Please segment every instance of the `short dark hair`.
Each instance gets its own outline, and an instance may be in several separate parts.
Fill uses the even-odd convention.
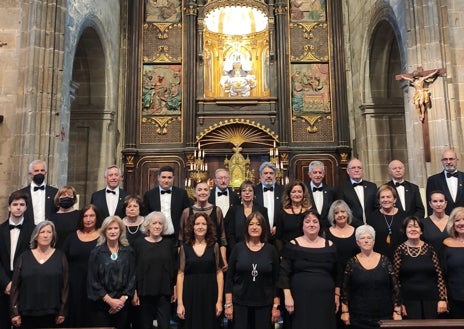
[[[404,234],[405,237],[407,237],[406,234],[406,229],[409,224],[409,223],[414,222],[412,223],[417,223],[420,228],[422,233],[424,232],[424,225],[423,223],[418,217],[414,216],[407,216],[403,221],[402,226],[402,230]]]
[[[245,225],[245,230],[244,235],[245,241],[248,241],[250,237],[248,231],[248,227],[252,219],[256,218],[261,226],[262,228],[261,236],[260,237],[260,241],[264,243],[265,242],[267,241],[269,232],[270,232],[269,224],[261,212],[257,211],[250,213],[250,215],[246,218]]]
[[[172,166],[165,165],[167,166],[163,166],[159,169],[158,173],[158,177],[162,172],[170,172],[174,174],[174,170]]]
[[[85,212],[91,209],[95,212],[96,216],[95,228],[98,230],[101,226],[103,221],[102,215],[101,217],[100,212],[97,207],[93,204],[88,204],[88,205],[84,207],[81,211],[80,217],[79,218],[77,222],[77,229],[79,230],[83,230],[84,226],[83,221]]]
[[[8,200],[8,205],[11,205],[12,202],[16,200],[23,199],[26,203],[27,204],[29,200],[29,199],[28,195],[24,192],[20,191],[16,191],[12,193],[11,193]]]

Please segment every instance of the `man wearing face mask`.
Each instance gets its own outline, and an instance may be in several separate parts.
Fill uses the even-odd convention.
[[[25,193],[28,197],[27,209],[24,216],[26,220],[32,220],[35,225],[44,220],[48,220],[52,214],[56,213],[58,209],[54,202],[54,198],[59,189],[46,184],[47,167],[45,162],[41,160],[34,160],[29,165],[28,171],[31,178],[31,184],[20,189],[19,192]]]
[[[50,221],[54,223],[57,235],[57,239],[55,247],[61,250],[63,250],[67,236],[77,230],[77,224],[80,218],[80,211],[74,209],[74,205],[76,204],[77,200],[77,195],[76,191],[73,186],[64,186],[59,189],[54,199],[56,204],[59,208],[57,212],[50,217]]]

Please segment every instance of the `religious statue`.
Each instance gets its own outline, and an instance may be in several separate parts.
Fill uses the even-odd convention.
[[[221,76],[220,84],[224,91],[232,97],[239,96],[250,96],[251,89],[256,87],[256,76],[248,74],[251,73],[243,69],[241,62],[234,62],[232,70],[226,71],[225,75]]]
[[[415,87],[415,92],[413,96],[413,103],[418,114],[420,122],[424,123],[425,115],[426,111],[431,105],[430,95],[428,87],[429,83],[433,82],[436,76],[439,72],[439,68],[430,72],[423,72],[415,71],[411,74],[403,74],[399,75],[400,78],[408,81],[410,86]]]

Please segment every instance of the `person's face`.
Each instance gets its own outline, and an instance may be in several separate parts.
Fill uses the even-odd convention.
[[[311,214],[308,214],[303,221],[303,230],[304,234],[313,235],[318,235],[320,228],[320,224],[318,219],[315,215]]]
[[[454,227],[456,232],[459,236],[463,236],[464,234],[464,217],[460,217],[456,219],[454,223]]]
[[[126,209],[126,216],[133,218],[139,216],[140,214],[140,206],[137,201],[133,200],[128,202]]]
[[[448,172],[452,173],[457,170],[457,167],[458,159],[455,152],[451,150],[447,150],[443,153],[441,161],[443,168]]]
[[[368,233],[365,233],[361,235],[357,241],[357,245],[359,246],[361,250],[369,251],[373,249],[374,243],[375,241],[372,236]]]
[[[380,192],[379,199],[380,206],[384,209],[390,209],[395,206],[394,205],[396,201],[396,199],[393,195],[392,191],[388,190],[382,190],[384,191]]]
[[[361,161],[360,161],[357,159],[353,159],[349,164],[348,169],[347,167],[347,172],[349,176],[352,180],[357,181],[361,180],[363,176],[363,167]]]
[[[275,173],[273,169],[269,167],[265,167],[262,171],[260,175],[260,179],[262,184],[265,185],[273,185],[275,182]]]
[[[95,211],[91,208],[90,208],[86,210],[83,215],[83,225],[84,229],[90,230],[95,229],[96,225],[96,215]]]
[[[53,239],[53,231],[51,226],[49,225],[44,225],[40,230],[36,239],[38,245],[41,246],[50,246]]]
[[[110,189],[114,189],[119,186],[121,178],[118,168],[112,168],[108,170],[107,173],[106,179],[107,185]]]
[[[29,174],[32,179],[33,177],[34,176],[38,174],[41,174],[46,175],[47,173],[45,168],[45,164],[38,162],[40,163],[36,163],[32,166],[32,170]]]
[[[253,218],[249,223],[248,228],[248,234],[250,237],[251,238],[260,238],[263,231],[263,229],[258,219],[257,218]]]
[[[324,167],[322,166],[317,166],[312,168],[312,171],[310,171],[309,170],[308,175],[310,179],[313,183],[314,185],[319,186],[324,178],[325,174]]]
[[[303,199],[304,193],[303,189],[301,185],[296,185],[291,189],[290,194],[290,199],[292,203],[301,203]]]
[[[15,220],[20,220],[27,208],[26,205],[26,201],[23,199],[16,199],[18,200],[13,200],[9,206],[8,209],[14,221]]]
[[[119,237],[121,233],[120,228],[117,222],[112,222],[111,224],[107,226],[106,231],[106,237],[107,241],[118,241]]]
[[[430,199],[429,204],[432,209],[434,213],[439,214],[444,212],[446,208],[447,204],[447,202],[444,195],[440,193],[433,193],[430,197]]]
[[[164,172],[160,172],[158,176],[158,182],[160,187],[165,190],[168,189],[169,189],[173,186],[174,178],[173,173],[169,171],[162,171]]]
[[[208,200],[210,193],[209,187],[208,184],[204,183],[199,183],[195,188],[195,196],[198,202],[204,202]]]
[[[419,225],[416,221],[409,221],[409,222],[406,227],[406,235],[408,239],[414,239],[412,240],[419,239],[422,233],[421,229]]]
[[[345,208],[343,207],[339,207],[335,209],[334,216],[335,225],[343,225],[347,223],[348,219],[348,214]]]
[[[405,172],[405,168],[402,162],[395,160],[396,161],[392,161],[389,165],[389,174],[394,180],[398,181],[402,181],[404,177]]]
[[[207,232],[207,221],[205,217],[201,216],[195,219],[194,228],[194,235],[197,237],[205,237],[205,236]]]
[[[159,238],[162,234],[164,226],[162,220],[157,218],[155,218],[150,224],[148,227],[149,235],[153,238]]]
[[[228,188],[228,187],[230,183],[230,178],[229,174],[225,171],[219,171],[216,175],[215,179],[215,183],[218,188],[222,191],[223,191]]]
[[[241,192],[241,197],[244,202],[250,202],[253,200],[254,196],[254,192],[253,187],[249,186],[245,186],[241,189],[240,194]]]

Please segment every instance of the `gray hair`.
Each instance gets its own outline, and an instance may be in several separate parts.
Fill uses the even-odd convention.
[[[110,165],[112,166],[109,166],[105,169],[104,176],[106,178],[108,174],[108,171],[114,168],[116,168],[117,169],[120,176],[121,176],[121,171],[118,166],[114,165]]]
[[[31,173],[33,170],[33,166],[37,164],[43,164],[46,172],[47,170],[47,165],[45,161],[37,159],[38,160],[34,160],[29,164],[28,168],[28,172]]]
[[[322,167],[323,169],[324,174],[325,172],[325,166],[323,162],[316,160],[314,161],[313,161],[309,164],[308,168],[308,172],[311,173],[315,167]]]
[[[347,215],[347,223],[351,225],[352,219],[352,212],[350,208],[347,203],[343,200],[339,199],[340,200],[335,200],[329,208],[328,217],[327,217],[330,224],[333,226],[335,225],[335,212],[340,209],[344,209],[346,211]]]
[[[263,170],[267,167],[271,168],[274,172],[275,173],[277,172],[277,168],[276,168],[275,164],[274,164],[271,162],[265,161],[267,162],[263,162],[259,167],[259,173],[262,174]]]
[[[227,173],[227,174],[229,177],[230,179],[230,174],[228,170],[224,168],[219,168],[215,170],[215,179],[216,177],[218,174],[218,173],[223,172]]]
[[[162,212],[158,211],[154,211],[145,216],[144,222],[142,224],[140,229],[142,233],[149,235],[149,226],[156,220],[161,220],[163,227],[162,235],[163,234],[165,234],[167,229],[166,221],[166,217],[165,216]]]
[[[44,221],[39,222],[35,227],[31,235],[30,242],[30,248],[33,249],[37,248],[38,245],[36,240],[39,234],[43,227],[47,226],[51,226],[52,230],[52,236],[51,247],[54,247],[56,243],[57,239],[57,235],[56,230],[54,223],[48,220],[44,220]]]
[[[362,225],[357,228],[356,227],[355,236],[356,240],[358,241],[362,235],[367,234],[371,235],[372,239],[375,240],[375,234],[376,234],[374,229],[372,226],[365,224],[366,225]]]

